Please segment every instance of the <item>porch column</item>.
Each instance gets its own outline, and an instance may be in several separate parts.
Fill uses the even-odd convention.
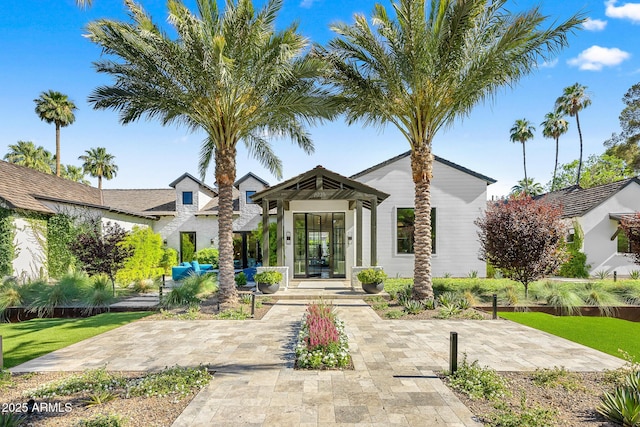
[[[262,205],[262,266],[269,266],[269,201],[263,198]]]
[[[363,205],[362,200],[357,200],[356,203],[356,266],[363,266],[363,250],[362,246],[363,230],[363,220],[362,211]]]
[[[371,206],[370,217],[371,221],[370,228],[370,254],[371,258],[370,263],[371,266],[377,266],[377,198],[371,198]]]
[[[277,199],[277,240],[276,244],[277,258],[277,266],[284,266],[284,250],[283,246],[284,234],[284,207],[283,200]]]

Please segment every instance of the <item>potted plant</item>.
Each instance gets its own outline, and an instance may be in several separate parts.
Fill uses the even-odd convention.
[[[281,283],[283,279],[283,276],[281,272],[273,270],[265,271],[255,274],[254,279],[260,292],[267,294],[271,294],[277,292]]]
[[[384,281],[387,277],[386,273],[380,269],[376,269],[370,268],[360,271],[357,275],[357,279],[361,282],[363,290],[367,293],[371,294],[375,294],[381,292],[384,288]]]

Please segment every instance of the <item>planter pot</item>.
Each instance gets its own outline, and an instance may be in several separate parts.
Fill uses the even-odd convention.
[[[369,294],[375,294],[379,293],[384,290],[384,282],[380,282],[378,283],[362,283],[362,287],[365,292]]]
[[[264,294],[272,294],[278,291],[279,289],[280,284],[279,283],[273,284],[263,283],[257,282],[257,286],[260,292]]]

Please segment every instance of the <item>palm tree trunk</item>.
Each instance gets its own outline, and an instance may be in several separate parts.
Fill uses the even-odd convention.
[[[414,277],[413,298],[419,300],[430,299],[434,297],[432,284],[431,261],[432,250],[431,239],[431,218],[430,185],[433,169],[433,158],[430,145],[426,142],[422,148],[415,148],[415,144],[411,154],[411,163],[415,192],[414,246]]]
[[[551,192],[555,190],[556,182],[556,176],[558,163],[559,145],[559,137],[556,137],[556,142],[555,159],[555,163],[553,177],[551,188]]]
[[[525,195],[529,194],[528,186],[528,182],[526,166],[526,155],[525,146],[525,142],[523,139],[522,143],[523,155],[524,175],[524,191]]]
[[[233,249],[233,187],[236,176],[236,151],[235,147],[230,148],[224,147],[215,151],[215,173],[219,194],[218,212],[219,254],[219,282],[220,290],[219,295],[221,306],[227,308],[237,304],[238,296],[234,278]]]
[[[102,188],[102,175],[98,175],[98,189],[101,190]]]
[[[579,119],[579,115],[577,111],[576,110],[576,115],[575,113],[576,119],[577,127],[579,135],[580,148],[579,159],[577,176],[577,180],[576,185],[579,185],[581,176],[581,172],[583,155],[583,141],[580,124]]]
[[[61,156],[60,149],[60,125],[59,123],[55,123],[56,127],[56,176],[60,177],[61,175],[61,165],[60,154]]]

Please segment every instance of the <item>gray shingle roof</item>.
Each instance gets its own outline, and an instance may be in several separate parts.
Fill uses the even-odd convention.
[[[630,184],[634,183],[640,185],[640,180],[636,177],[627,179],[586,189],[576,186],[569,187],[542,195],[538,197],[552,203],[561,205],[563,208],[563,218],[569,218],[582,216],[614,195]]]
[[[174,215],[176,212],[176,191],[172,189],[103,189],[104,204],[108,206],[131,212],[148,215]]]
[[[101,193],[97,188],[75,182],[29,168],[17,165],[0,160],[0,198],[11,208],[46,213],[55,213],[42,203],[39,199],[55,200],[78,205],[102,206]]]

